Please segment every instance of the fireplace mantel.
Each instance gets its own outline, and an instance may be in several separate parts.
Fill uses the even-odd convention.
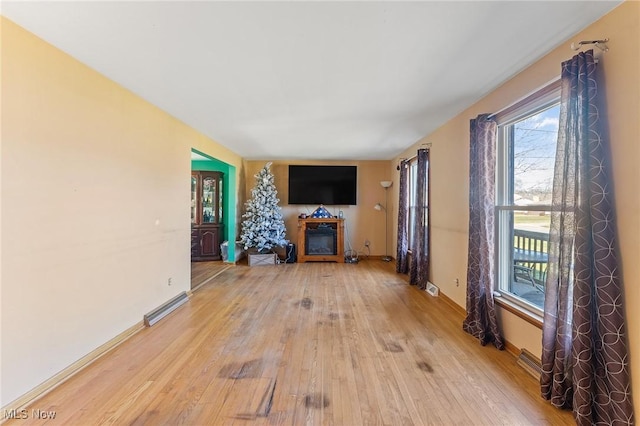
[[[313,261],[334,261],[340,263],[344,263],[344,219],[336,218],[298,218],[298,262],[303,263]],[[307,229],[318,229],[321,225],[326,225],[336,230],[337,234],[336,255],[319,254],[321,255],[306,254],[306,241],[305,237]]]

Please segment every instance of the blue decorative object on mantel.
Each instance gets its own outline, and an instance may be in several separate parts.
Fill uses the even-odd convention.
[[[333,218],[333,215],[328,212],[324,207],[325,206],[321,205],[311,214],[311,218]]]

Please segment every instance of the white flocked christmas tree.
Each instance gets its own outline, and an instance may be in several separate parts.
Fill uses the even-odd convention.
[[[285,238],[286,230],[283,217],[277,196],[277,191],[274,182],[274,176],[270,170],[271,162],[269,162],[255,176],[256,184],[252,191],[252,198],[245,203],[245,212],[243,216],[242,229],[240,239],[244,245],[244,249],[255,248],[261,253],[268,252],[276,246],[285,246],[288,242]]]

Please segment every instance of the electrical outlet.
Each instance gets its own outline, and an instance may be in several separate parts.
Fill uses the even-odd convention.
[[[167,281],[169,287],[170,286],[172,285],[172,279],[170,276]]]
[[[366,247],[370,247],[370,242],[369,240],[365,240],[364,245]]]
[[[459,279],[457,278],[456,277],[454,281],[456,285],[457,288],[459,285]]]

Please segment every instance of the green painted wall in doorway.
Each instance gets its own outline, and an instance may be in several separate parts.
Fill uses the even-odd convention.
[[[210,158],[210,160],[192,160],[191,165],[191,169],[195,171],[213,171],[222,172],[224,176],[223,183],[223,205],[224,215],[223,220],[224,226],[223,237],[223,241],[229,241],[227,263],[234,263],[235,256],[235,252],[236,228],[236,202],[237,196],[236,185],[236,168],[233,166],[218,160],[198,151],[192,150],[200,155]]]

